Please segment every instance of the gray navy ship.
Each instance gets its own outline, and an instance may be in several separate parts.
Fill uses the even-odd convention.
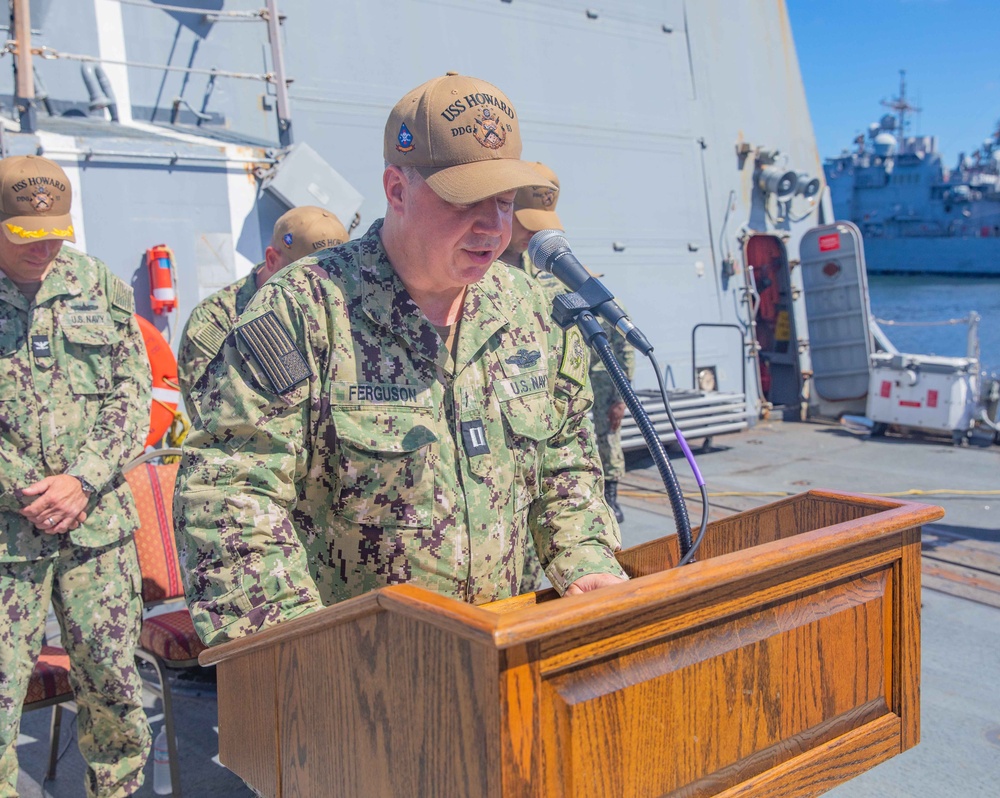
[[[908,101],[903,71],[898,96],[882,103],[890,110],[854,141],[855,148],[825,161],[824,170],[831,193],[836,218],[854,222],[863,233],[868,273],[915,273],[961,275],[1000,275],[1000,127],[970,155],[960,154],[953,170],[946,167],[934,136],[907,135],[908,115],[919,110]]]

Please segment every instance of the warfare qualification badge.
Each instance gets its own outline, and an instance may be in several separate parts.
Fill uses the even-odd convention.
[[[535,364],[541,357],[541,351],[530,351],[521,347],[516,354],[510,357],[506,358],[505,362],[509,364],[518,366],[524,368],[529,368]]]

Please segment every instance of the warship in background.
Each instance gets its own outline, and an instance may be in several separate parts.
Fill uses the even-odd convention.
[[[883,103],[890,111],[855,140],[855,151],[846,150],[838,157],[826,159],[824,169],[836,218],[854,222],[863,234],[868,273],[877,274],[899,274],[1000,275],[1000,126],[972,155],[961,154],[954,169],[945,167],[934,136],[908,136],[907,115],[919,111],[906,97],[905,71],[901,71],[899,96]]]

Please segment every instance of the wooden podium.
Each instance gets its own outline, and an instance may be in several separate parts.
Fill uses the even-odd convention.
[[[698,562],[679,568],[675,536],[622,551],[618,557],[633,580],[581,596],[559,599],[551,589],[482,606],[467,605],[406,584],[382,589],[202,653],[201,664],[218,664],[220,760],[264,796],[425,798],[608,796],[806,796],[819,794],[919,742],[920,525],[944,516],[938,507],[824,491],[812,491],[710,524]]]

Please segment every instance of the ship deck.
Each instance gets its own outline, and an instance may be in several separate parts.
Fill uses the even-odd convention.
[[[713,520],[815,487],[896,496],[943,506],[945,519],[923,530],[922,740],[919,745],[826,794],[837,798],[938,798],[943,795],[994,796],[1000,779],[1000,686],[996,664],[1000,656],[1000,457],[1000,445],[952,447],[950,439],[891,434],[875,440],[836,424],[765,421],[748,430],[713,438],[710,449],[694,453],[709,488]],[[178,691],[174,704],[182,762],[182,787],[187,796],[249,796],[253,793],[217,762],[216,705],[210,685],[176,682]],[[62,747],[66,748],[55,781],[39,786],[47,764],[49,712],[41,711],[25,715],[19,747],[22,796],[79,796],[84,767],[76,746],[72,712],[63,723]],[[669,504],[655,468],[646,456],[630,452],[629,469],[619,491],[626,517],[622,527],[626,547],[673,532]],[[671,457],[695,525],[701,519],[695,484],[681,455]],[[158,701],[149,694],[147,708],[155,731],[162,722]],[[147,782],[137,795],[152,796],[152,762],[147,765]]]

